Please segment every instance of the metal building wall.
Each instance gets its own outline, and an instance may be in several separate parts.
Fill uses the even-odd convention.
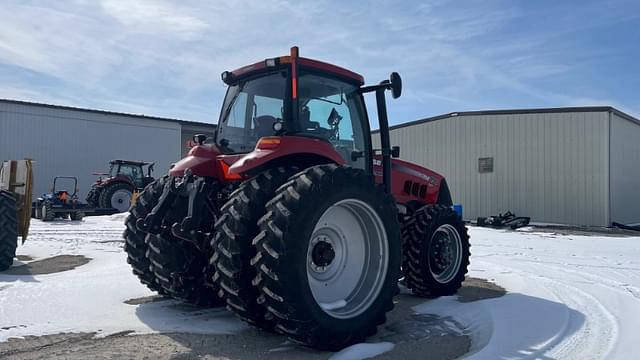
[[[509,210],[519,215],[532,217],[532,221],[541,222],[601,226],[608,224],[608,112],[560,112],[556,113],[492,114],[488,115],[460,115],[403,127],[396,127],[391,132],[391,143],[401,147],[401,158],[426,166],[444,175],[450,185],[454,202],[463,204],[465,218],[469,219],[501,213]],[[494,169],[493,173],[478,173],[478,158],[493,157]],[[379,135],[374,133],[374,144],[379,144]]]
[[[78,177],[82,200],[96,177],[91,173],[108,171],[108,161],[114,159],[141,160],[155,162],[156,176],[166,173],[170,164],[180,158],[181,150],[180,146],[181,128],[180,123],[139,117],[60,108],[0,101],[0,159],[12,159],[31,158],[35,160],[35,195],[39,196],[50,188],[54,176],[68,175]]]
[[[192,140],[194,135],[199,134],[203,134],[207,136],[208,142],[212,142],[214,134],[216,129],[216,125],[202,123],[204,124],[182,124],[181,144],[182,154],[184,157],[191,148],[190,144]]]
[[[613,112],[611,115],[611,139],[610,168],[611,202],[611,221],[627,224],[640,224],[640,122],[636,122],[622,117]]]

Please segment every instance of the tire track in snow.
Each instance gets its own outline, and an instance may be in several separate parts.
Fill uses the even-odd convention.
[[[501,264],[489,262],[485,261],[477,261],[476,265],[483,264],[482,268],[491,269],[499,278],[499,274],[509,274],[517,276],[527,283],[527,288],[535,288],[536,285],[550,292],[555,299],[551,299],[563,304],[567,307],[562,323],[548,339],[527,349],[520,349],[517,354],[523,358],[541,358],[548,357],[570,359],[605,358],[615,344],[618,336],[618,324],[615,318],[597,298],[585,291],[570,284],[570,281],[561,281],[555,278],[540,273],[540,267],[531,270],[510,264],[504,265],[510,262],[504,258]],[[570,310],[574,310],[584,315],[583,320]],[[516,329],[510,336],[519,336]]]

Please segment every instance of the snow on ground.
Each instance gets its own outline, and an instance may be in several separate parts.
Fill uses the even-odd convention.
[[[342,350],[336,353],[329,358],[329,360],[351,360],[366,359],[371,358],[392,350],[394,348],[394,344],[389,342],[383,342],[379,343],[362,343],[353,345]]]
[[[471,330],[473,345],[471,359],[506,358],[611,359],[636,358],[637,332],[640,328],[640,237],[581,236],[525,231],[516,232],[481,228],[471,228],[472,254],[470,276],[488,279],[506,288],[509,293],[504,297],[471,303],[458,303],[454,297],[442,298],[422,304],[413,309],[418,312],[451,316]]]
[[[585,359],[603,358],[622,359],[635,357],[634,347],[640,325],[640,237],[628,237],[561,235],[547,232],[535,232],[530,228],[516,232],[472,227],[470,231],[472,247],[472,257],[469,275],[490,280],[507,289],[509,293],[504,297],[467,303],[458,302],[455,296],[426,301],[413,309],[418,313],[435,314],[456,320],[449,325],[463,333],[470,333],[473,341],[471,358],[540,358]],[[102,335],[131,330],[140,333],[176,331],[182,332],[224,334],[239,332],[247,327],[225,310],[200,310],[171,301],[132,305],[124,304],[125,300],[153,295],[131,274],[122,246],[123,215],[109,217],[90,217],[81,222],[58,221],[47,224],[34,220],[30,237],[24,246],[18,247],[18,253],[40,259],[58,255],[84,255],[94,260],[73,270],[46,275],[20,276],[0,274],[0,342],[12,337],[70,332],[97,332]],[[333,355],[337,358],[359,358],[376,355],[393,349],[393,343],[358,344]]]
[[[188,307],[173,301],[153,303],[136,306],[125,304],[125,300],[155,295],[141,284],[132,273],[122,249],[123,215],[119,214],[111,217],[87,217],[82,223],[63,220],[47,223],[33,219],[29,239],[18,250],[18,254],[28,255],[40,259],[58,255],[84,255],[94,260],[73,270],[46,275],[20,276],[0,274],[0,342],[12,337],[52,334],[63,332],[97,332],[102,335],[131,330],[140,333],[175,331],[186,331],[196,333],[232,333],[245,329],[245,325],[228,312],[221,309],[205,310]]]

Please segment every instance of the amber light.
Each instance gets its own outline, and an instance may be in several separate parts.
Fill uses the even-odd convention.
[[[225,179],[230,180],[239,180],[243,178],[238,174],[230,174],[229,171],[230,166],[222,160],[218,160],[218,161],[223,172],[223,175]]]
[[[274,137],[264,137],[259,140],[259,141],[256,146],[257,149],[264,150],[274,149],[278,147],[279,146],[281,142],[280,138]]]
[[[298,63],[299,50],[297,46],[295,46],[291,48],[291,52],[290,54],[292,71],[291,76],[292,74],[292,99],[295,100],[297,99],[298,86],[297,82],[298,78],[297,70],[298,72],[298,66],[297,61]]]

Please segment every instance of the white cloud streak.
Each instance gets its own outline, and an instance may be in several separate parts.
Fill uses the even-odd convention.
[[[465,110],[472,108],[510,107],[515,104],[556,105],[571,104],[592,96],[587,93],[570,94],[538,85],[536,81],[574,73],[576,66],[549,50],[547,34],[519,39],[506,36],[510,25],[524,15],[510,2],[499,2],[464,6],[452,1],[432,1],[424,3],[376,1],[361,5],[325,0],[312,1],[260,0],[217,2],[190,0],[179,2],[160,0],[140,0],[62,1],[50,3],[9,0],[0,4],[0,96],[99,108],[215,122],[224,89],[219,80],[219,73],[261,59],[286,53],[291,45],[300,45],[303,56],[321,59],[359,71],[371,82],[378,81],[396,69],[405,79],[405,96],[389,108],[394,121],[406,121],[438,112]],[[518,101],[499,97],[500,93],[518,96]]]

